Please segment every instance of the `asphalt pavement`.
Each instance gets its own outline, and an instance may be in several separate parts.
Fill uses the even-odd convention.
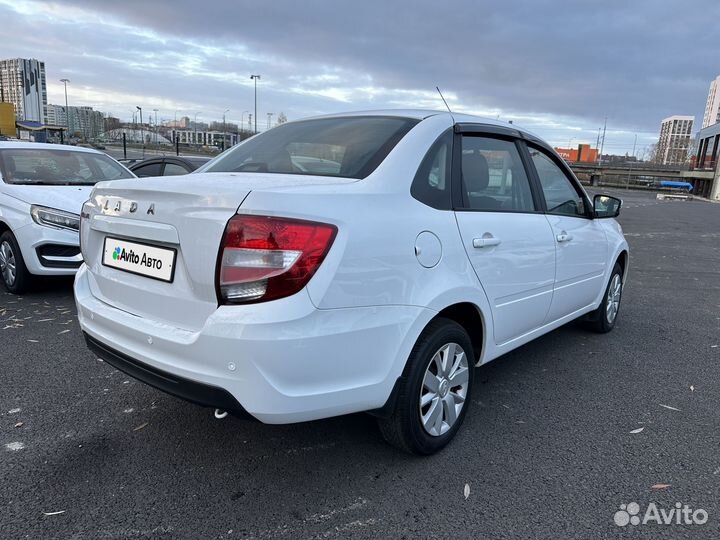
[[[475,393],[463,428],[454,442],[438,455],[420,459],[403,454],[384,443],[371,416],[360,414],[297,425],[271,426],[230,417],[219,421],[208,411],[166,395],[115,371],[86,350],[76,318],[70,279],[45,280],[38,291],[18,298],[0,292],[0,539],[59,539],[490,538],[718,538],[720,530],[720,203],[656,201],[653,194],[616,191],[626,201],[620,218],[632,250],[629,279],[615,331],[606,335],[591,334],[579,323],[571,323],[477,370]],[[621,527],[614,522],[643,516],[652,502],[667,514],[678,504],[706,512],[706,524],[660,524],[655,521]]]

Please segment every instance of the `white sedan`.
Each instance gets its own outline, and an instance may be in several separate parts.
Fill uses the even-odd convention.
[[[29,287],[33,276],[50,275],[73,275],[82,262],[78,241],[79,213],[83,203],[88,199],[93,185],[99,181],[135,177],[127,169],[108,156],[95,150],[68,146],[23,142],[0,142],[0,276],[6,289],[13,293],[21,293]]]
[[[74,282],[79,319],[90,348],[112,365],[157,388],[224,413],[247,413],[265,423],[291,423],[363,411],[375,414],[386,440],[406,451],[427,455],[445,446],[461,426],[473,393],[473,368],[583,315],[596,330],[607,333],[615,325],[628,266],[628,246],[616,220],[622,201],[605,195],[590,199],[562,159],[541,139],[513,125],[463,115],[422,111],[382,111],[329,116],[283,124],[234,147],[192,174],[169,182],[161,178],[98,184],[82,211],[81,234],[84,262]]]

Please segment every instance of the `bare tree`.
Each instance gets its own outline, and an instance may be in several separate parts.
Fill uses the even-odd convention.
[[[688,162],[692,162],[697,153],[697,146],[699,141],[696,136],[690,139],[687,149],[687,153],[685,161]]]
[[[286,116],[283,111],[278,114],[277,121],[277,125],[285,123],[288,121]]]
[[[655,163],[657,162],[659,158],[658,151],[658,144],[656,143],[652,143],[654,144],[649,145],[647,149],[647,154],[648,156],[647,161],[652,162],[650,163]]]

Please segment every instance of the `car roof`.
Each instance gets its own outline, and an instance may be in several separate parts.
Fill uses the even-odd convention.
[[[102,154],[104,153],[92,148],[80,147],[70,145],[66,145],[46,143],[42,143],[19,141],[0,141],[0,149],[18,149],[41,150],[51,150],[70,151],[91,153],[98,154]]]
[[[420,109],[383,109],[379,110],[368,110],[330,114],[311,117],[305,119],[336,118],[363,116],[379,116],[409,118],[419,120],[423,120],[432,116],[445,115],[451,118],[454,124],[462,123],[467,124],[488,125],[511,129],[528,135],[535,139],[542,140],[538,135],[513,123],[503,121],[470,114],[434,110]]]
[[[169,156],[165,159],[178,159],[190,162],[200,163],[204,163],[212,159],[212,157],[206,156]]]
[[[133,167],[136,166],[166,161],[183,161],[188,163],[203,164],[212,159],[211,157],[201,156],[181,156],[169,155],[167,156],[156,156],[144,159],[139,159],[132,164]]]

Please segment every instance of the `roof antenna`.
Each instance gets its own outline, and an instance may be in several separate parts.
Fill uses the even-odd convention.
[[[436,90],[437,90],[441,98],[449,112],[452,114],[452,112],[448,104],[438,86],[436,86]]]

